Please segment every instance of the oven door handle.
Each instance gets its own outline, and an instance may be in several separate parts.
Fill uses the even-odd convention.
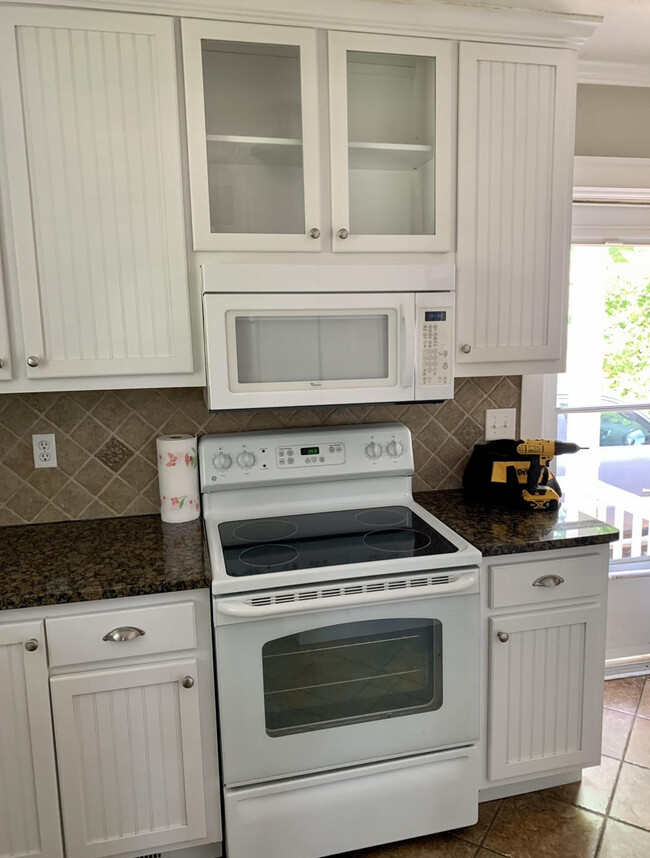
[[[251,604],[251,598],[216,598],[216,611],[222,615],[244,619],[272,617],[289,614],[295,614],[327,609],[372,606],[380,603],[418,599],[428,596],[441,597],[466,591],[475,587],[478,580],[478,569],[458,576],[456,580],[448,583],[398,587],[377,591],[326,596],[316,595],[300,599],[298,590],[293,600],[264,602],[263,604]],[[284,594],[276,594],[269,598],[280,599]],[[341,584],[342,590],[352,585]],[[325,591],[332,588],[326,586],[319,588]],[[264,595],[252,598],[264,598]]]

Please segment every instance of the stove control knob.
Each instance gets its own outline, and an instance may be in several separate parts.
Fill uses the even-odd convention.
[[[214,454],[212,461],[213,467],[221,471],[224,471],[230,468],[232,464],[232,457],[227,453],[221,452],[215,455]]]
[[[237,457],[237,463],[240,468],[244,469],[248,469],[254,466],[256,460],[255,456],[252,452],[248,451],[242,451]]]
[[[395,440],[391,440],[387,445],[386,449],[387,455],[393,458],[397,458],[401,456],[403,452],[403,446],[401,442]]]
[[[370,442],[365,449],[366,456],[371,459],[378,459],[382,454],[382,449],[381,445],[377,442]]]

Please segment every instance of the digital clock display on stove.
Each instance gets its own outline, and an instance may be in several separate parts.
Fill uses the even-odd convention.
[[[301,448],[300,452],[302,456],[312,456],[319,455],[320,451],[320,447],[305,447]]]

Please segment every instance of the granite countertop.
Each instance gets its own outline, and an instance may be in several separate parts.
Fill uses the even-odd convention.
[[[0,610],[208,588],[211,582],[207,548],[204,543],[201,519],[181,524],[164,524],[158,516],[142,516],[0,528]]]
[[[208,588],[212,582],[201,519],[183,524],[164,524],[157,515],[0,528],[0,610]],[[415,494],[415,500],[481,551],[484,556],[501,555],[606,543],[618,539],[617,529],[591,518],[578,521],[565,521],[563,508],[556,512],[528,512],[496,507],[467,499],[461,489]]]
[[[563,506],[557,511],[527,511],[489,505],[467,498],[462,490],[441,491],[416,493],[414,497],[417,502],[481,551],[484,556],[492,556],[585,546],[616,541],[620,533],[616,528],[589,517],[578,520],[565,520],[566,514]]]

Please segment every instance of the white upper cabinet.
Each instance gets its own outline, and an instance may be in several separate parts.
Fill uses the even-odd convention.
[[[138,375],[191,372],[193,368],[182,194],[178,105],[173,20],[160,17],[48,8],[6,7],[0,11],[0,92],[6,149],[8,195],[20,312],[28,379]]]
[[[315,30],[192,20],[183,20],[182,25],[194,246],[195,250],[318,251],[321,246],[320,172],[318,91]]]
[[[315,30],[193,20],[182,21],[194,249],[238,251],[447,251],[451,249],[451,74],[452,44],[429,39],[340,32],[329,33],[329,80],[318,50],[326,35]],[[331,177],[331,212],[321,185],[328,173]],[[329,156],[319,145],[328,123],[331,131]]]
[[[452,43],[442,41],[355,33],[333,32],[328,35],[329,51],[333,250],[338,251],[450,251],[451,193],[451,69]]]
[[[568,50],[473,43],[460,45],[458,157],[457,313],[456,375],[556,372],[562,368],[565,345],[575,109],[575,53]]]

